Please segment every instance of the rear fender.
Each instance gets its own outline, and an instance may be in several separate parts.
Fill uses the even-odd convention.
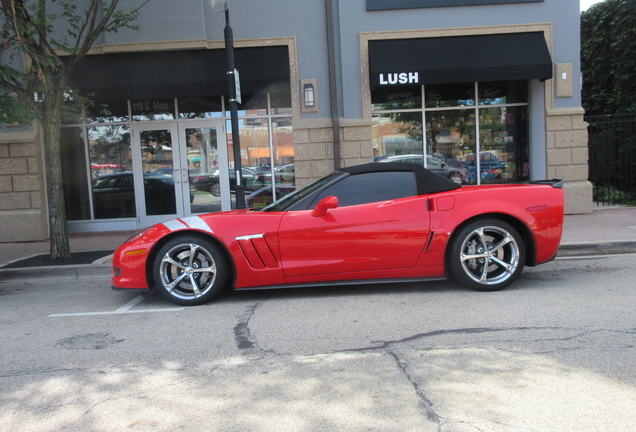
[[[537,265],[537,252],[536,241],[529,227],[521,220],[510,215],[501,213],[485,213],[483,214],[477,215],[463,222],[455,228],[446,245],[446,250],[444,255],[448,261],[449,248],[457,236],[457,233],[465,226],[479,219],[497,219],[506,222],[515,228],[522,237],[523,239],[526,252],[526,260],[525,265],[531,267]]]

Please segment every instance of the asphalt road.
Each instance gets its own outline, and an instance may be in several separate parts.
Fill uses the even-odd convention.
[[[0,283],[0,430],[5,431],[339,431],[636,431],[636,254],[560,260],[527,270],[509,290],[492,293],[471,292],[451,282],[225,293],[215,303],[183,309],[157,297],[111,291],[108,279],[85,282]]]

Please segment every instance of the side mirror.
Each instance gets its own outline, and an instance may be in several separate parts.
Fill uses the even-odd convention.
[[[316,206],[312,212],[311,215],[315,217],[322,217],[326,215],[329,209],[333,209],[338,207],[339,202],[337,196],[330,196],[322,199]]]

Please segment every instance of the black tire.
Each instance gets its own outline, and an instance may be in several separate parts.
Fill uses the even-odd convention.
[[[177,304],[189,306],[202,304],[211,300],[219,294],[225,284],[228,273],[228,266],[226,257],[213,243],[199,236],[193,235],[183,235],[174,238],[164,245],[159,251],[153,263],[153,276],[156,288],[163,297]]]
[[[215,183],[213,184],[212,184],[210,188],[210,192],[213,196],[218,197],[222,196],[221,195],[220,183]]]
[[[526,251],[523,239],[516,229],[506,222],[496,219],[480,219],[468,224],[459,230],[452,238],[447,259],[450,274],[461,283],[472,289],[480,291],[495,291],[503,289],[512,283],[522,272],[525,262]]]

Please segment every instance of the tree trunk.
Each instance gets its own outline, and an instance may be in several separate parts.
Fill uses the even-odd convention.
[[[44,101],[44,108],[42,124],[42,129],[45,152],[46,177],[49,220],[50,248],[50,258],[55,259],[70,258],[70,250],[62,177],[60,136],[61,132],[61,109],[63,98],[63,91],[57,90],[46,93]]]

